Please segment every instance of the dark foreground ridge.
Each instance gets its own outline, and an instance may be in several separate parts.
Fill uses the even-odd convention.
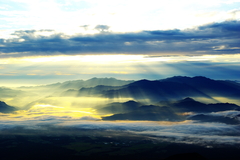
[[[11,136],[1,136],[0,139],[1,159],[6,160],[13,160],[18,159],[31,160],[33,159],[38,160],[42,159],[47,160],[63,160],[96,159],[104,159],[108,160],[113,159],[120,160],[124,159],[153,160],[176,160],[180,159],[189,160],[226,160],[236,160],[240,158],[239,152],[239,148],[232,146],[219,146],[215,148],[211,147],[212,148],[188,144],[173,143],[161,141],[155,141],[143,138],[139,139],[126,137],[100,137],[78,136],[33,136],[13,135]]]

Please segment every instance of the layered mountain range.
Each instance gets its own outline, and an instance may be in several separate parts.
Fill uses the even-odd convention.
[[[57,83],[49,85],[30,87],[21,87],[16,90],[5,88],[1,88],[1,98],[12,99],[11,102],[24,100],[29,103],[25,109],[29,109],[35,103],[49,102],[48,97],[58,97],[51,100],[62,102],[60,97],[64,97],[63,100],[73,96],[75,100],[81,97],[99,97],[111,99],[116,102],[107,104],[93,106],[99,114],[103,115],[102,120],[140,120],[163,121],[174,121],[195,120],[205,122],[216,122],[232,124],[239,124],[240,110],[238,105],[231,103],[221,103],[214,99],[214,97],[222,97],[226,99],[231,99],[240,100],[240,84],[233,81],[214,80],[204,77],[187,77],[178,76],[160,80],[153,80],[125,81],[112,78],[94,78],[84,81],[83,80],[69,81],[62,83]],[[0,106],[0,112],[6,113],[15,111],[16,109],[1,101]],[[204,98],[209,100],[213,100],[214,103],[203,103],[194,99]],[[132,100],[123,103],[117,100],[124,98]],[[111,116],[103,116],[109,114]],[[79,108],[83,107],[80,104]]]
[[[140,100],[147,99],[153,102],[157,102],[163,100],[171,100],[182,99],[186,97],[202,97],[212,99],[210,98],[215,97],[240,98],[240,84],[233,81],[228,81],[214,80],[204,77],[199,77],[201,76],[190,78],[192,77],[184,77],[178,76],[174,77],[160,80],[149,81],[151,80],[141,80],[130,83],[125,85],[119,86],[103,85],[99,85],[92,87],[82,87],[78,89],[72,89],[64,91],[61,95],[62,96],[98,96],[110,98],[127,98],[129,97],[139,101]]]
[[[174,121],[195,120],[205,122],[217,122],[231,124],[240,124],[240,108],[238,105],[229,103],[223,103],[207,104],[196,101],[194,99],[187,97],[187,98],[177,101],[159,103],[154,105],[145,105],[134,101],[130,101],[122,103],[111,103],[102,108],[98,109],[98,112],[103,113],[114,114],[110,116],[103,117],[103,120],[140,120],[163,121]]]

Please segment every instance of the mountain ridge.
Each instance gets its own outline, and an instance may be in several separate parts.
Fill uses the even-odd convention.
[[[108,114],[114,114],[110,116],[103,116],[102,119],[105,120],[140,120],[161,121],[176,121],[193,120],[205,122],[213,122],[231,124],[240,124],[239,115],[232,117],[228,117],[223,115],[213,114],[213,112],[218,113],[224,111],[240,111],[240,106],[230,103],[223,103],[207,104],[199,102],[189,97],[173,102],[169,102],[169,104],[165,106],[157,105],[146,105],[132,100],[122,103],[110,103],[105,107],[98,109],[98,112],[104,112]],[[191,117],[183,113],[192,113]],[[126,105],[130,103],[136,106]],[[195,107],[194,104],[198,104]]]
[[[123,85],[129,83],[134,82],[134,80],[122,80],[111,77],[109,78],[98,78],[94,77],[86,80],[80,80],[82,79],[76,80],[72,80],[61,82],[54,83],[50,84],[35,86],[27,86],[17,87],[20,88],[27,88],[50,87],[56,87],[69,88],[69,86],[74,86],[74,84],[83,83],[85,84],[81,84],[79,88],[81,88],[81,86],[89,87],[93,87],[99,85],[107,84],[109,85],[116,86]]]
[[[215,96],[222,97],[229,97],[240,98],[240,86],[236,83],[225,81],[214,80],[204,77],[200,76],[192,77],[186,77],[176,76],[178,77],[173,77],[165,79],[159,80],[148,80],[144,79],[120,86],[101,85],[101,92],[99,89],[100,86],[90,87],[84,87],[84,92],[89,93],[92,93],[93,97],[95,93],[107,98],[123,98],[121,97],[132,98],[138,100],[144,99],[148,99],[155,102],[162,100],[181,99],[185,97],[201,97],[211,99]],[[84,95],[79,91],[78,95]],[[89,97],[91,94],[88,94]]]
[[[5,113],[10,113],[17,110],[16,108],[8,105],[4,102],[2,101],[0,101],[0,112]]]

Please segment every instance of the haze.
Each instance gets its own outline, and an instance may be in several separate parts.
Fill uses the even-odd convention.
[[[40,136],[33,141],[37,144],[44,144],[42,136],[51,136],[55,137],[46,143],[55,145],[56,136],[78,136],[101,137],[98,142],[89,142],[89,147],[96,143],[106,144],[102,137],[123,137],[124,143],[131,146],[130,141],[125,142],[127,138],[146,139],[158,144],[165,142],[173,144],[179,143],[183,146],[191,144],[207,148],[196,150],[205,157],[219,159],[218,155],[214,153],[212,157],[207,155],[209,147],[216,149],[220,146],[227,146],[224,150],[230,146],[237,152],[240,141],[239,133],[240,115],[240,17],[240,0],[211,0],[205,1],[171,0],[167,1],[151,0],[146,1],[124,0],[119,1],[101,0],[9,0],[0,2],[0,134],[4,135],[0,142],[2,144],[9,143],[3,153],[11,153],[17,148],[23,148],[13,143],[12,136],[9,141],[5,138],[12,135],[17,136],[27,136],[26,141],[33,143],[31,136]],[[71,150],[74,156],[82,154],[79,149],[83,141],[73,146],[71,137],[67,149]],[[155,153],[165,158],[172,155],[164,151]],[[119,143],[117,139],[110,147],[109,157],[114,151],[114,145]],[[66,151],[65,141],[57,146]],[[98,153],[97,149],[93,147],[93,152]],[[239,159],[237,155],[233,154],[233,158]],[[88,150],[87,144],[83,150]],[[156,146],[149,154],[156,150]],[[149,148],[144,145],[144,149]]]

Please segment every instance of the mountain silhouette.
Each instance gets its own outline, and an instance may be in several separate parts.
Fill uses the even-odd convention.
[[[209,96],[192,87],[187,85],[188,84],[181,84],[174,82],[164,82],[158,81],[140,80],[127,85],[120,89],[116,90],[110,90],[105,93],[105,96],[110,98],[123,97],[129,97],[133,98],[137,100],[148,99],[154,102],[156,102],[160,100],[179,99],[189,96],[196,97],[208,97],[209,99]]]
[[[81,81],[81,85],[73,85],[74,83],[70,81],[62,83],[60,88],[62,87],[68,89],[61,93],[61,96],[99,96],[109,98],[131,98],[137,101],[141,101],[148,100],[153,103],[161,101],[170,101],[180,99],[187,97],[199,97],[211,99],[216,96],[217,97],[233,98],[236,99],[240,98],[240,86],[238,83],[231,81],[226,81],[214,80],[204,77],[199,76],[197,77],[185,77],[177,76],[169,78],[160,80],[149,81],[145,79],[137,81],[123,81],[110,78],[110,79],[105,78],[99,79],[100,78],[95,78],[82,82]]]
[[[104,97],[113,98],[121,98],[125,97],[132,98],[139,101],[146,99],[150,100],[152,102],[166,101],[180,99],[187,97],[202,97],[210,99],[215,96],[220,97],[236,98],[240,98],[240,85],[231,81],[222,81],[214,80],[204,77],[192,77],[194,78],[186,77],[182,77],[174,77],[161,80],[150,81],[145,79],[143,80],[136,81],[132,83],[121,86],[117,88],[113,88],[105,86],[104,88],[102,85],[102,91],[97,92]],[[88,90],[97,90],[97,87],[89,88]],[[96,93],[95,91],[91,93]],[[83,88],[86,90],[87,88]]]
[[[113,78],[90,78],[92,79],[84,80],[76,80],[68,81],[61,83],[56,83],[47,85],[33,86],[29,87],[23,86],[24,87],[19,87],[19,89],[27,91],[32,91],[41,95],[43,93],[47,93],[52,96],[76,96],[80,95],[81,96],[83,94],[79,94],[79,90],[82,88],[90,88],[98,86],[113,86],[111,87],[117,86],[121,86],[134,82],[133,80],[120,80]]]
[[[102,108],[98,109],[98,112],[110,113],[115,115],[104,117],[101,118],[104,120],[141,120],[160,121],[180,121],[186,118],[183,116],[178,115],[169,107],[164,107],[153,105],[144,105],[140,103],[131,100],[123,103],[111,103]]]
[[[4,113],[8,113],[12,112],[16,110],[16,108],[8,105],[4,102],[2,101],[0,101],[0,112]]]
[[[58,89],[61,89],[63,92],[59,95],[62,96],[98,96],[103,95],[104,91],[122,88],[121,86],[123,86],[132,82],[134,81],[132,81],[118,80],[114,78],[94,78],[84,81],[83,80],[69,81],[63,83],[58,86]]]
[[[162,107],[151,105],[145,105],[138,108],[134,111],[129,112],[127,113],[115,114],[111,116],[103,117],[101,118],[104,120],[141,120],[158,121],[181,121],[185,119],[185,117],[180,115],[177,115],[171,108],[167,107]]]
[[[137,110],[142,104],[132,100],[122,103],[117,102],[108,104],[103,106],[99,106],[97,111],[101,113],[107,113],[114,114],[121,113],[125,113]]]
[[[196,101],[193,99],[188,97],[184,99],[176,102],[170,103],[169,106],[171,106],[175,111],[180,112],[215,112],[231,110],[239,110],[240,108],[238,105],[230,103],[223,103],[207,104]]]
[[[60,83],[61,82],[46,85],[34,86],[30,87],[22,86],[24,87],[19,87],[20,89],[35,88],[37,89],[42,88],[46,88],[51,89],[49,88],[62,89],[79,89],[83,87],[94,87],[100,85],[116,86],[120,86],[128,84],[134,82],[133,80],[120,80],[113,78],[97,78],[96,77],[86,80],[75,80],[67,81]]]
[[[164,82],[173,82],[182,84],[186,84],[200,91],[209,95],[209,96],[213,96],[220,95],[224,97],[239,97],[240,95],[240,84],[233,81],[229,81],[217,80],[210,79],[202,76],[191,77],[181,76],[175,76],[173,77],[161,80],[159,81]]]
[[[168,104],[167,105],[172,107],[176,112],[215,112],[231,110],[239,110],[240,108],[238,105],[230,103],[221,103],[207,104],[196,101],[193,99],[188,97],[186,98],[178,101],[172,102],[168,102]],[[167,103],[162,103],[165,104]]]
[[[207,104],[196,101],[189,97],[186,98],[173,102],[169,102],[167,106],[153,105],[144,105],[138,102],[134,101],[129,101],[122,103],[111,103],[104,106],[100,106],[98,110],[96,110],[100,113],[110,114],[114,114],[110,116],[102,117],[103,120],[140,120],[163,121],[182,121],[187,119],[192,120],[200,120],[204,122],[218,122],[230,124],[235,124],[240,123],[237,116],[233,118],[220,116],[206,115],[201,113],[208,113],[235,110],[239,110],[240,108],[238,105],[229,103],[223,103]],[[183,114],[185,112],[192,112],[196,113],[196,115],[188,117]]]
[[[114,89],[118,89],[120,87],[112,86],[106,86],[102,85],[98,85],[94,87],[88,87],[90,88],[83,87],[78,90],[74,89],[69,89],[66,91],[62,92],[60,96],[102,96],[103,93],[108,90]]]
[[[68,89],[79,89],[83,87],[87,88],[87,87],[104,86],[104,85],[109,86],[120,86],[128,84],[134,81],[119,80],[114,78],[95,78],[97,77],[84,81],[83,80],[67,81],[65,82],[60,84],[59,88]]]
[[[171,106],[177,110],[178,111],[184,112],[188,112],[193,111],[193,112],[206,111],[207,109],[207,105],[203,103],[196,101],[193,99],[188,97],[184,99],[183,99],[169,105]]]

